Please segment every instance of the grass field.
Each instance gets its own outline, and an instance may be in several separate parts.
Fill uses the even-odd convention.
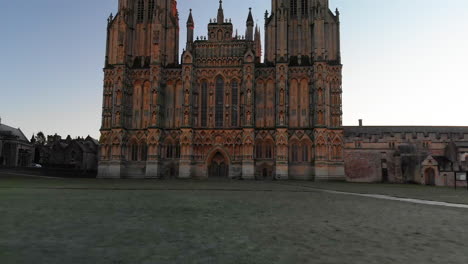
[[[158,263],[396,263],[468,263],[468,210],[455,208],[414,204],[322,192],[316,188],[367,193],[376,193],[468,204],[468,194],[465,190],[454,191],[450,189],[414,186],[349,184],[339,183],[219,181],[122,181],[51,179],[6,176],[0,174],[0,263]]]

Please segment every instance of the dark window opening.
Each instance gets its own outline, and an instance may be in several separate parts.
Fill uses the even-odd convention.
[[[224,115],[223,117],[224,111],[224,80],[220,77],[218,77],[216,81],[216,99],[215,114],[216,112],[215,119],[215,123],[216,127],[223,127]]]
[[[238,125],[238,83],[235,79],[231,84],[232,88],[232,114],[231,125],[234,127]]]
[[[207,88],[207,83],[208,82],[204,81],[202,83],[202,93],[201,112],[201,126],[203,127],[207,127],[207,112],[208,104],[207,93],[208,95]]]
[[[142,23],[144,19],[144,4],[143,0],[139,0],[138,2],[137,11],[137,23]]]

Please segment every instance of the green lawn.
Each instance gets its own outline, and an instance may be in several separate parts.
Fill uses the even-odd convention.
[[[347,191],[369,192],[422,193],[426,190],[437,195],[449,193],[450,189],[409,187],[385,185],[356,185],[333,183],[288,182],[284,183],[237,181],[127,181],[44,179],[0,176],[0,263],[157,263],[386,263],[468,263],[466,251],[468,210],[434,206],[429,206],[320,192],[312,188],[340,189]],[[455,192],[459,202],[467,198],[465,192]]]

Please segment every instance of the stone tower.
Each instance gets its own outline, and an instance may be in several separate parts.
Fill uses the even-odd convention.
[[[288,113],[286,122],[291,133],[292,128],[313,128],[315,158],[314,171],[315,179],[342,179],[344,175],[342,154],[343,146],[342,113],[342,75],[342,69],[340,51],[340,23],[338,9],[335,14],[330,11],[327,0],[272,0],[272,9],[271,14],[265,13],[265,64],[275,64],[277,69],[276,90],[281,91],[285,88],[290,101],[284,106],[280,104],[278,111]]]

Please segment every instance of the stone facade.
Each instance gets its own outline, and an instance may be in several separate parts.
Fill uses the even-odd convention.
[[[207,36],[194,38],[195,23],[190,12],[187,22],[187,42],[179,63],[179,17],[176,0],[119,0],[119,13],[108,18],[106,62],[104,70],[104,93],[101,135],[101,145],[98,176],[102,178],[160,178],[164,177],[197,178],[220,177],[251,179],[267,178],[286,179],[344,180],[344,137],[342,125],[342,69],[340,53],[340,27],[339,12],[330,12],[327,0],[273,0],[271,13],[265,12],[265,37],[263,50],[259,32],[249,11],[247,16],[245,37],[235,34],[230,19],[225,19],[221,0],[216,19],[209,22]],[[264,49],[264,61],[260,60]]]
[[[391,126],[383,127],[360,126],[356,127],[344,127],[345,137],[345,168],[347,180],[353,182],[379,182],[402,183],[416,183],[426,185],[451,186],[455,184],[455,173],[468,171],[468,127],[405,127]],[[466,181],[458,181],[457,185],[466,187]]]
[[[97,172],[99,142],[89,136],[85,138],[79,137],[73,140],[69,135],[65,140],[56,134],[52,136],[47,136],[47,142],[43,145],[37,144],[36,147],[39,151],[40,158],[39,163],[46,168],[59,168],[75,170],[85,172]]]
[[[22,131],[18,128],[14,128],[10,126],[1,123],[1,118],[0,120],[0,167],[26,167],[31,165],[33,160],[34,152],[34,147],[25,136]]]

